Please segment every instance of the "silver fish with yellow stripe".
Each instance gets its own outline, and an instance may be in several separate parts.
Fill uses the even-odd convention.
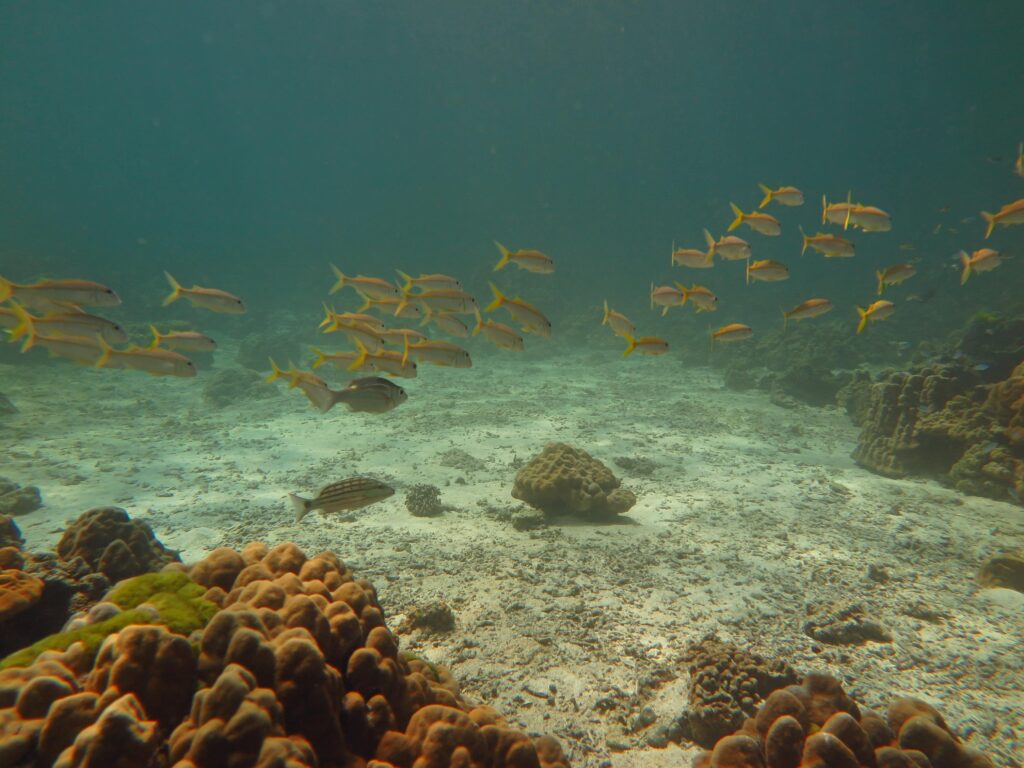
[[[307,499],[295,494],[288,494],[296,516],[296,523],[300,522],[310,512],[316,510],[326,513],[355,510],[392,496],[395,492],[393,488],[376,479],[365,477],[354,477],[330,484],[321,489],[315,498]]]

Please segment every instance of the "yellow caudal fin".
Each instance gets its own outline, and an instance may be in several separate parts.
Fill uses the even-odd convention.
[[[509,263],[511,255],[510,251],[497,241],[493,242],[499,250],[501,257],[497,265],[495,266],[493,271],[498,271],[504,268]]]
[[[748,286],[750,283],[750,266],[751,262],[748,256],[746,261],[745,274],[745,281]]]
[[[489,282],[489,285],[494,295],[494,300],[485,307],[484,311],[489,312],[493,311],[502,306],[508,299],[493,282]]]
[[[625,338],[627,341],[627,347],[623,354],[623,357],[628,357],[636,349],[637,343],[635,339],[630,335],[626,334]]]
[[[984,211],[980,213],[987,223],[987,227],[985,235],[985,239],[988,239],[992,232],[996,223],[996,219],[995,215]]]
[[[682,300],[680,306],[686,305],[690,291],[685,285],[675,280],[674,283],[680,292],[682,296]]]
[[[822,225],[826,224],[827,220],[827,213],[828,209],[827,198],[825,194],[822,194]]]
[[[159,346],[161,341],[163,337],[154,325],[149,325],[150,329],[153,336],[153,340],[149,347],[151,349],[155,349]]]
[[[432,308],[428,305],[424,305],[424,315],[423,319],[420,323],[420,326],[425,326],[429,324],[432,320],[433,312]]]
[[[761,190],[765,195],[760,204],[758,208],[763,208],[769,204],[773,198],[773,191],[763,183],[759,183],[758,185]]]
[[[958,254],[963,268],[960,283],[962,286],[966,283],[972,272],[972,266],[970,258],[965,251],[961,250]]]
[[[472,331],[472,335],[478,335],[482,331],[483,325],[483,321],[482,317],[478,308],[474,310],[475,314],[476,322],[474,329]],[[607,302],[606,305],[607,308]]]
[[[847,230],[851,219],[852,207],[852,190],[849,190],[847,198],[847,207],[846,214],[843,227],[844,231]]]
[[[403,286],[399,286],[400,291],[404,293],[411,291],[414,284],[413,278],[404,272],[396,269],[396,272],[404,282]]]
[[[97,337],[102,352],[95,364],[95,368],[104,368],[109,361],[113,351],[111,347],[101,335]]]
[[[272,383],[286,375],[285,372],[277,365],[273,358],[268,358],[271,366],[272,372],[266,379],[266,383]]]
[[[311,365],[311,369],[316,369],[322,366],[326,363],[326,355],[323,351],[316,347],[311,347],[311,351],[316,355],[316,358]]]
[[[803,242],[800,256],[802,256],[805,254],[809,244],[809,239],[802,227],[803,226],[798,226],[799,230],[802,237]]]
[[[18,303],[12,302],[11,307],[19,321],[17,325],[8,331],[11,342],[15,342],[24,335],[25,339],[20,350],[23,353],[34,346],[37,336],[32,316]]]
[[[404,346],[403,355],[401,363],[403,368],[406,366],[408,360],[409,354],[409,339],[408,335],[404,335]]]
[[[0,304],[10,299],[13,294],[14,284],[5,278],[0,277]]]
[[[321,303],[325,313],[325,317],[321,322],[318,327],[323,328],[331,324],[334,320],[334,313],[325,303]]]
[[[366,362],[368,355],[368,348],[360,342],[362,341],[356,340],[356,344],[358,352],[359,353],[348,368],[348,370],[355,371],[360,369]]]
[[[876,272],[876,276],[878,281],[877,290],[877,295],[880,296],[883,294],[885,284],[884,277],[884,272],[880,270]]]
[[[735,216],[735,217],[727,229],[727,231],[733,231],[743,223],[745,215],[734,203],[730,202],[730,206]]]
[[[409,290],[403,288],[401,291],[401,299],[394,312],[394,317],[400,317],[402,312],[409,306],[411,294]]]
[[[170,273],[165,271],[164,274],[171,287],[172,291],[163,301],[163,306],[167,306],[180,298],[182,291],[182,287]]]
[[[856,333],[859,334],[863,331],[867,324],[868,320],[868,310],[858,306],[856,308],[858,313],[860,317],[860,320],[858,324]]]
[[[708,257],[710,260],[714,256],[716,249],[716,243],[713,237],[709,231],[705,228],[703,232],[706,243],[708,246]]]
[[[348,278],[342,271],[333,264],[330,265],[336,277],[336,281],[328,293],[333,294],[341,290],[345,285]]]

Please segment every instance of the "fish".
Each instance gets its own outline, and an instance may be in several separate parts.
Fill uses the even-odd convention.
[[[748,285],[752,280],[766,282],[775,282],[785,280],[789,278],[789,272],[787,267],[780,262],[768,259],[752,261],[748,261],[746,267],[746,281]]]
[[[740,323],[731,323],[721,327],[717,330],[711,333],[710,340],[712,348],[715,341],[719,341],[720,343],[741,341],[749,338],[753,335],[753,331],[750,326]]]
[[[459,338],[468,338],[470,334],[469,329],[465,323],[454,314],[449,312],[433,312],[430,307],[424,307],[424,318],[420,325],[424,325],[431,323],[444,333]]]
[[[1001,207],[999,211],[993,214],[983,211],[980,213],[987,223],[985,238],[987,240],[996,225],[1007,226],[1024,223],[1024,197]]]
[[[687,248],[676,248],[673,241],[670,259],[670,263],[675,266],[679,266],[700,269],[710,268],[714,266],[713,253],[711,249],[707,251],[700,251],[699,249]]]
[[[877,291],[877,295],[881,296],[886,285],[898,285],[916,274],[916,267],[910,263],[896,263],[882,270],[876,271],[876,275],[878,283]]]
[[[192,361],[178,353],[167,349],[155,348],[131,347],[125,350],[114,350],[102,337],[98,337],[101,354],[94,364],[96,368],[112,368],[142,371],[154,376],[167,376],[189,378],[198,374]]]
[[[706,287],[695,284],[688,288],[680,282],[674,283],[682,295],[682,300],[681,304],[685,305],[688,301],[695,306],[698,312],[713,311],[717,309],[718,301],[718,297]]]
[[[1014,166],[1014,173],[1018,176],[1024,178],[1024,142],[1019,144],[1018,151]]]
[[[1002,258],[1000,253],[992,249],[983,248],[973,252],[970,256],[962,249],[958,255],[963,267],[960,284],[964,285],[972,273],[983,273],[993,270],[1002,264]]]
[[[400,301],[395,311],[396,316],[400,316],[403,309],[410,304],[418,304],[422,309],[424,313],[428,310],[432,312],[446,312],[456,314],[474,314],[478,306],[476,299],[471,295],[460,289],[433,289],[415,293],[403,290]]]
[[[544,337],[550,337],[552,328],[551,323],[539,309],[517,297],[513,299],[508,299],[492,281],[490,287],[495,298],[483,311],[492,312],[499,308],[505,308],[513,319],[518,323],[523,330]]]
[[[684,296],[683,292],[680,288],[671,286],[655,286],[652,281],[650,289],[650,305],[652,310],[656,306],[662,307],[662,316],[666,316],[670,307],[677,306],[682,306],[684,302]]]
[[[822,298],[813,298],[805,301],[793,308],[787,311],[783,309],[784,325],[784,331],[790,319],[797,321],[822,316],[833,309],[833,305],[830,300]]]
[[[901,243],[899,246],[899,250],[907,252],[913,252],[915,249],[914,245],[907,243]]]
[[[170,273],[165,271],[165,276],[171,286],[172,292],[163,300],[163,306],[167,306],[183,297],[187,299],[193,306],[217,313],[232,314],[243,314],[247,310],[241,298],[220,289],[206,288],[195,285],[191,288],[184,288]]]
[[[524,351],[524,341],[514,328],[490,319],[484,319],[478,311],[476,315],[476,324],[472,332],[474,336],[483,333],[484,337],[496,347],[513,351]]]
[[[42,280],[30,285],[18,284],[0,276],[0,304],[13,298],[22,305],[47,311],[66,309],[68,304],[88,306],[115,306],[120,304],[121,300],[114,290],[102,284],[87,280],[71,279]]]
[[[604,302],[604,312],[602,321],[602,325],[608,325],[615,335],[625,338],[636,335],[635,327],[631,321],[624,315],[610,308],[606,299]]]
[[[289,370],[285,371],[279,368],[274,360],[270,358],[272,371],[266,380],[270,384],[281,378],[288,377],[288,389],[297,388],[305,395],[312,405],[322,412],[327,412],[337,403],[336,392],[331,389],[325,381],[313,373],[299,370],[291,363]]]
[[[774,190],[759,182],[758,186],[765,195],[758,208],[763,208],[773,201],[785,206],[798,206],[803,205],[804,201],[803,193],[797,188],[790,186],[783,186]]]
[[[310,347],[316,357],[311,366],[314,370],[330,362],[337,367],[347,369],[359,356],[359,352],[343,352],[327,353],[316,347]]]
[[[510,263],[514,263],[518,267],[527,271],[540,274],[551,274],[556,270],[552,259],[538,250],[528,249],[511,252],[500,243],[493,241],[502,256],[493,271],[499,271]]]
[[[418,277],[412,277],[399,269],[395,271],[405,283],[400,287],[400,291],[404,293],[412,290],[414,287],[423,290],[462,290],[462,283],[458,279],[441,274],[422,274]]]
[[[217,346],[216,342],[211,338],[199,332],[191,331],[160,333],[155,326],[149,325],[153,338],[150,348],[154,349],[162,346],[172,350],[177,350],[207,352],[213,352]]]
[[[752,229],[766,236],[777,236],[781,234],[781,226],[779,221],[773,216],[756,210],[749,213],[745,213],[733,203],[729,203],[735,217],[727,229],[729,233],[745,222]]]
[[[353,371],[364,370],[386,373],[403,378],[415,378],[418,372],[417,363],[408,356],[407,349],[401,353],[387,350],[371,353],[361,342],[356,341],[358,354],[349,366],[349,370]]]
[[[398,287],[381,278],[369,277],[361,275],[353,276],[345,275],[337,266],[330,264],[337,280],[328,293],[333,294],[347,286],[351,286],[366,299],[392,299],[399,300],[401,296]]]
[[[324,303],[325,318],[320,323],[319,327],[323,328],[331,325],[338,321],[342,322],[359,323],[370,328],[379,333],[383,332],[386,328],[386,324],[381,320],[374,316],[360,312],[350,312],[338,313]]]
[[[852,242],[840,236],[827,233],[818,233],[812,236],[807,235],[800,226],[800,230],[803,240],[801,255],[810,247],[829,258],[838,257],[854,257],[856,248]]]
[[[360,342],[372,352],[379,352],[384,346],[384,342],[380,334],[370,327],[359,322],[345,321],[336,318],[331,324],[323,329],[323,333],[341,332],[354,342]]]
[[[343,389],[333,392],[334,403],[344,403],[352,412],[377,413],[384,413],[392,410],[408,400],[408,395],[405,389],[386,378],[373,376],[355,379],[347,383]]]
[[[856,307],[860,320],[857,327],[857,334],[860,334],[865,328],[869,321],[874,322],[884,320],[891,316],[895,310],[895,306],[891,301],[883,300],[877,300],[866,308]]]
[[[387,329],[379,333],[381,340],[387,345],[404,346],[407,340],[410,343],[427,340],[427,336],[418,330],[403,328]]]
[[[857,204],[848,209],[848,215],[844,223],[844,229],[851,225],[865,232],[877,232],[890,231],[892,227],[891,217],[888,213],[876,207]]]
[[[646,336],[637,339],[630,335],[625,337],[627,343],[627,347],[622,356],[627,357],[636,351],[642,354],[655,356],[664,354],[669,351],[669,346],[668,342],[661,338],[653,336]]]
[[[115,322],[102,317],[81,312],[55,312],[39,317],[30,316],[34,327],[44,336],[48,335],[58,337],[88,337],[101,336],[114,345],[128,341],[128,335],[122,326]],[[0,306],[0,326],[11,328],[19,325],[19,319],[13,308],[14,301],[11,308]]]
[[[314,499],[306,499],[292,493],[288,494],[298,524],[311,511],[318,510],[324,513],[356,510],[390,497],[395,493],[394,489],[375,479],[366,477],[355,477],[330,484],[321,489]]]
[[[848,192],[847,201],[829,204],[825,195],[822,195],[822,224],[830,223],[842,225],[846,226],[849,219],[851,210],[855,206],[851,201],[852,194]]]
[[[8,331],[9,339],[12,343],[24,337],[20,350],[23,354],[38,344],[48,350],[50,356],[61,357],[83,365],[94,365],[103,352],[100,346],[100,337],[95,335],[86,337],[50,337],[38,333],[31,317],[20,304],[15,303],[11,306],[18,324]]]
[[[468,351],[452,343],[439,340],[426,340],[421,342],[407,343],[406,347],[408,355],[417,361],[445,367],[464,368],[472,368],[472,360]]]
[[[369,309],[374,309],[398,317],[409,319],[418,319],[424,316],[424,309],[416,303],[404,302],[400,297],[374,298],[364,295],[364,303],[358,308],[357,312],[362,313]]]
[[[731,235],[725,235],[716,242],[709,231],[705,229],[704,234],[709,250],[709,258],[713,257],[716,253],[725,260],[745,260],[750,258],[752,250],[748,242],[737,236]]]

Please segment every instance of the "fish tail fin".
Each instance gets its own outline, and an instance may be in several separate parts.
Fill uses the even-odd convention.
[[[748,257],[746,261],[745,274],[745,280],[747,285],[751,284],[750,283],[750,258]]]
[[[773,191],[763,183],[758,183],[758,186],[764,194],[764,197],[759,205],[759,208],[763,208],[769,204],[773,198]]]
[[[988,212],[982,211],[981,214],[987,223],[987,226],[985,235],[985,239],[988,239],[992,232],[994,228],[996,221],[995,215]]]
[[[627,341],[627,347],[623,354],[623,357],[629,357],[636,348],[637,344],[636,339],[632,336],[627,334],[625,337]]]
[[[482,317],[478,308],[474,310],[475,312],[476,323],[471,335],[478,335],[481,331],[483,327],[483,321]]]
[[[359,370],[366,362],[368,355],[368,348],[360,342],[362,341],[356,340],[356,345],[359,353],[347,369],[352,371]]]
[[[493,271],[498,271],[504,268],[509,263],[511,255],[510,251],[500,243],[498,241],[494,241],[494,243],[498,249],[501,255],[501,257],[497,265],[495,266]]]
[[[726,231],[733,231],[743,223],[745,216],[741,209],[730,201],[730,206],[735,216],[734,220],[730,224]]]
[[[25,338],[20,351],[24,352],[33,347],[37,338],[34,322],[32,317],[21,305],[16,302],[12,302],[11,307],[19,321],[17,325],[8,331],[11,342],[15,342],[24,335]]]
[[[163,301],[163,306],[167,306],[180,298],[182,291],[182,287],[174,277],[169,272],[165,271],[164,273],[167,280],[171,287],[172,291]]]
[[[876,271],[876,275],[878,283],[877,288],[877,295],[880,296],[883,294],[885,284],[884,279],[884,272],[880,270]]]
[[[10,299],[13,294],[14,284],[0,275],[0,304]]]
[[[266,383],[272,383],[285,375],[285,373],[276,363],[273,358],[268,358],[271,366],[272,372],[266,379]]]
[[[703,231],[705,241],[708,246],[708,258],[712,259],[716,251],[716,244],[714,239],[710,232],[705,228]]]
[[[331,324],[334,319],[333,315],[336,314],[325,303],[321,303],[325,313],[325,317],[321,322],[318,327],[323,328]]]
[[[674,265],[675,263],[674,259],[675,247],[675,242],[673,239],[670,254],[670,265]]]
[[[807,235],[801,226],[799,226],[799,230],[802,237],[803,242],[801,252],[801,256],[804,255],[808,247],[809,239]],[[823,198],[824,201],[824,195]]]
[[[109,361],[113,351],[111,346],[106,341],[104,337],[101,335],[97,337],[101,350],[101,354],[95,364],[95,368],[104,368]]]
[[[424,315],[423,319],[420,323],[420,326],[426,326],[431,322],[433,313],[432,308],[428,305],[424,305]]]
[[[401,292],[402,297],[394,312],[394,317],[399,317],[401,314],[409,304],[410,292],[403,288]]]
[[[675,284],[682,296],[681,306],[686,304],[688,298],[691,291],[683,284],[681,282],[675,281]]]
[[[404,335],[404,347],[402,359],[401,363],[403,368],[406,366],[408,360],[409,354],[409,339],[408,335]]]
[[[150,330],[153,336],[153,340],[149,347],[150,349],[154,349],[158,347],[163,337],[154,325],[150,325]]]
[[[826,194],[822,194],[822,218],[821,222],[823,226],[827,221],[827,213],[828,209],[827,198]]]
[[[373,300],[371,297],[361,294],[363,299],[363,303],[358,307],[356,311],[361,313],[365,312],[373,307]]]
[[[288,494],[295,516],[295,522],[298,523],[307,515],[310,510],[310,506],[309,501],[295,494]]]
[[[316,355],[316,358],[311,365],[311,369],[316,369],[322,366],[326,363],[326,354],[320,349],[316,347],[311,347],[311,351]]]
[[[962,286],[966,283],[972,272],[972,268],[970,258],[965,251],[961,250],[958,254],[963,268],[960,283]]]
[[[494,295],[494,300],[485,307],[485,312],[490,312],[495,310],[503,305],[507,299],[507,298],[493,282],[489,282],[489,285]]]
[[[852,209],[852,190],[848,190],[846,215],[843,227],[844,231],[847,230],[850,222]]]
[[[333,264],[330,265],[336,277],[336,281],[328,293],[333,294],[341,290],[345,285],[348,278],[340,269]]]
[[[401,270],[396,270],[396,272],[405,283],[399,287],[403,294],[411,290],[413,286],[413,278]]]
[[[859,334],[864,330],[868,321],[868,310],[857,306],[856,308],[859,315],[860,319],[858,324],[856,333]]]

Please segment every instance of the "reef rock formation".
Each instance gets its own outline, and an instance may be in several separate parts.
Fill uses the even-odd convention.
[[[80,638],[62,650],[43,650],[26,665],[0,670],[0,763],[7,765],[132,767],[167,764],[182,768],[260,765],[327,768],[372,765],[378,768],[438,768],[451,766],[561,768],[569,764],[553,738],[533,738],[509,728],[489,707],[470,707],[447,671],[399,654],[397,639],[386,627],[373,585],[358,578],[329,551],[309,559],[291,543],[273,548],[253,543],[240,552],[221,548],[190,568],[173,562],[162,572],[124,581],[94,608],[96,621],[80,626],[94,639],[108,626],[109,631],[92,654]],[[106,624],[134,611],[146,611],[146,624]]]
[[[584,451],[562,443],[550,443],[533,459],[519,471],[515,479],[512,496],[548,514],[569,514],[591,519],[605,520],[624,513],[635,504],[636,498],[633,493],[620,487],[620,482],[607,467]]]
[[[813,674],[807,676],[801,685],[791,685],[771,693],[754,716],[746,721],[741,730],[718,741],[712,751],[703,753],[694,760],[694,767],[797,768],[802,765],[827,768],[993,768],[993,762],[977,751],[964,746],[947,725],[939,712],[925,702],[911,698],[900,698],[891,704],[885,716],[861,709],[843,690],[839,681],[827,675]]]
[[[1008,552],[991,557],[985,561],[979,570],[978,581],[985,587],[999,587],[1012,589],[1024,593],[1024,553],[1012,553]]]
[[[40,491],[36,486],[20,486],[19,484],[5,478],[0,478],[0,516],[12,516],[28,514],[42,507],[43,503]]]
[[[112,582],[151,571],[158,570],[168,563],[180,560],[177,553],[164,547],[156,538],[148,524],[143,521],[131,520],[125,510],[115,507],[105,507],[88,510],[66,529],[57,546],[57,554],[63,561],[71,561],[80,557],[92,571],[101,573]]]

